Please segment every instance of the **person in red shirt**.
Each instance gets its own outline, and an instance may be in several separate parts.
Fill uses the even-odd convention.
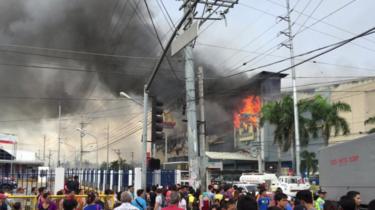
[[[172,191],[170,195],[170,201],[168,207],[162,208],[162,210],[185,210],[183,209],[178,207],[179,201],[180,200],[179,193],[175,191]]]

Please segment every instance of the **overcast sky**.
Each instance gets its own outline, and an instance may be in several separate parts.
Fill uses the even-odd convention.
[[[238,5],[231,9],[227,17],[227,24],[223,21],[217,21],[201,34],[198,39],[197,50],[206,53],[214,60],[218,57],[224,58],[223,66],[236,67],[246,61],[258,56],[258,54],[265,53],[269,56],[263,56],[237,70],[239,71],[271,62],[290,55],[288,49],[277,47],[286,37],[278,34],[287,28],[287,22],[279,22],[277,16],[286,16],[286,0],[240,0]],[[293,24],[293,32],[303,31],[296,35],[294,41],[295,55],[323,46],[349,38],[375,26],[373,21],[375,17],[374,11],[375,7],[375,1],[369,0],[300,0],[289,2],[294,11],[290,14]],[[350,79],[336,77],[363,76],[374,76],[375,62],[372,58],[375,53],[375,35],[370,35],[314,60],[327,64],[309,63],[297,67],[297,77],[320,77],[318,78],[299,78],[297,82],[298,85],[316,82],[335,81],[341,79]],[[173,20],[178,20],[181,14],[177,12],[180,2],[172,1],[166,1]],[[288,62],[282,65],[278,65],[262,70],[276,71],[282,69]],[[283,87],[290,87],[290,79],[283,79]],[[232,49],[222,49],[207,46],[207,44]],[[360,68],[340,68],[340,66],[351,66]],[[159,20],[159,25],[163,24],[163,20]],[[206,23],[203,29],[211,24]],[[313,25],[309,28],[304,28]],[[248,53],[242,51],[249,51]]]

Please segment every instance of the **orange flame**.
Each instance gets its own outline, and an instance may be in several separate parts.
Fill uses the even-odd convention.
[[[241,124],[241,122],[250,123],[256,126],[257,120],[259,117],[258,115],[261,109],[261,104],[260,97],[258,96],[249,96],[247,97],[241,101],[241,105],[239,110],[235,111],[233,115],[233,121],[235,128],[239,128]]]

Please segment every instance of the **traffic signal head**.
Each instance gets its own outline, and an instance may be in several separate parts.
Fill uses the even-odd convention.
[[[164,112],[163,107],[163,103],[154,98],[152,102],[152,115],[151,130],[152,128],[151,140],[152,142],[164,140],[163,125],[164,120],[163,119],[163,114]]]

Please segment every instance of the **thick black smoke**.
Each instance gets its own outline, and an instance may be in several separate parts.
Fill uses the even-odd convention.
[[[71,1],[59,0],[49,1],[37,0],[33,1],[21,0],[0,0],[0,93],[2,110],[10,110],[1,117],[6,118],[15,114],[26,115],[43,115],[47,117],[56,117],[56,108],[58,103],[63,104],[65,113],[73,113],[83,106],[86,100],[71,100],[79,98],[89,98],[97,83],[103,83],[113,95],[117,96],[119,91],[124,90],[138,94],[141,93],[145,79],[150,73],[155,63],[155,59],[150,59],[158,56],[160,49],[144,9],[143,2],[138,0],[117,1],[87,0]],[[165,70],[169,67],[164,62],[162,72],[157,78],[154,87],[155,91],[164,91],[168,90],[177,83],[170,73]],[[51,48],[107,54],[126,55],[131,57],[99,56],[47,50]],[[6,44],[32,46],[45,49],[35,49],[22,47],[6,46]],[[49,66],[54,68],[39,68]],[[176,65],[177,61],[171,61]],[[76,69],[72,71],[68,69]]]

